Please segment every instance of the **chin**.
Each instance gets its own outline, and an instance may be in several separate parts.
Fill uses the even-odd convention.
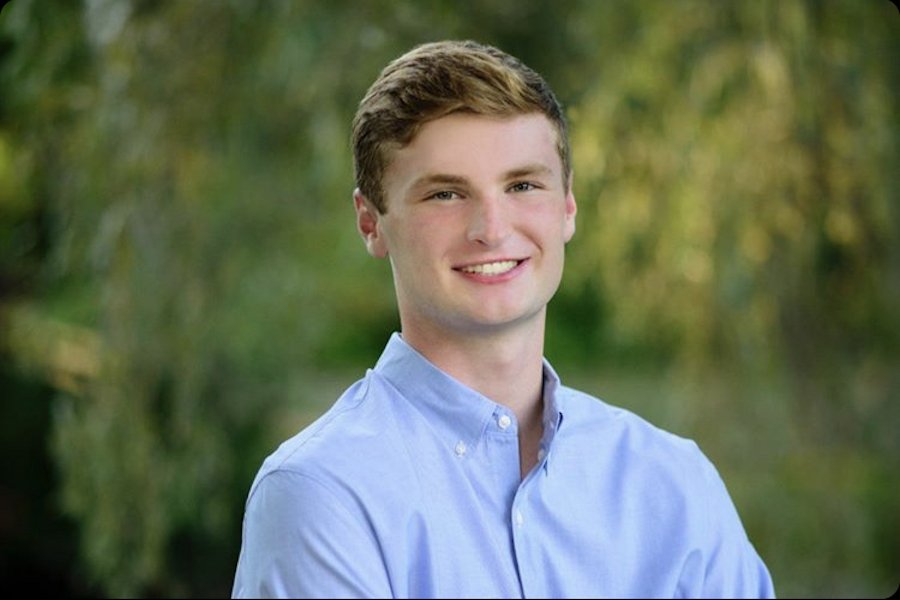
[[[513,328],[530,322],[537,318],[542,314],[542,310],[532,311],[521,311],[498,313],[487,315],[474,315],[468,320],[469,330],[486,333],[493,333]]]

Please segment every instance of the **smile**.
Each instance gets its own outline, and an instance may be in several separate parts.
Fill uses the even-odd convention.
[[[503,260],[494,262],[465,266],[457,269],[465,273],[491,276],[500,275],[509,272],[523,262],[519,260]]]

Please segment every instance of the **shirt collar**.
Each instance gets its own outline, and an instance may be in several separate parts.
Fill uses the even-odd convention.
[[[450,449],[462,454],[475,447],[483,432],[490,421],[497,405],[482,395],[443,372],[403,340],[399,333],[393,333],[382,355],[374,368],[375,372],[386,378],[390,383],[404,398],[413,403],[417,411],[422,414],[443,439]]]
[[[558,375],[545,357],[543,363],[543,377],[544,381],[543,394],[543,422],[544,432],[539,448],[539,462],[543,462],[543,468],[546,472],[553,455],[552,448],[552,443],[562,424],[563,420],[562,396],[559,392],[560,380]]]
[[[415,403],[416,408],[438,432],[448,446],[460,455],[475,447],[488,426],[503,414],[514,416],[508,409],[494,402],[442,371],[404,341],[398,333],[394,332],[373,371],[387,379],[402,396]],[[544,377],[544,434],[542,445],[549,461],[550,444],[562,421],[562,413],[557,401],[560,382],[557,374],[545,359],[543,363]]]

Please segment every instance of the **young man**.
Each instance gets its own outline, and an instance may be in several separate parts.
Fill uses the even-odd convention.
[[[393,335],[376,366],[348,390],[322,418],[281,446],[264,464],[252,486],[246,508],[242,548],[233,589],[234,596],[345,597],[772,597],[771,577],[748,540],[721,479],[694,443],[661,431],[632,414],[564,386],[543,355],[546,306],[561,281],[565,245],[574,235],[576,211],[565,121],[558,102],[541,76],[495,48],[468,42],[445,42],[420,46],[387,66],[361,103],[352,128],[358,190],[354,194],[358,228],[371,255],[390,258],[403,333]]]

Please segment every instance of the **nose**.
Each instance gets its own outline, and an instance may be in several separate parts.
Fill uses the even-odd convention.
[[[504,198],[492,195],[479,198],[472,205],[467,234],[468,240],[486,247],[498,247],[507,238],[511,230],[508,211],[509,207],[504,203]]]

